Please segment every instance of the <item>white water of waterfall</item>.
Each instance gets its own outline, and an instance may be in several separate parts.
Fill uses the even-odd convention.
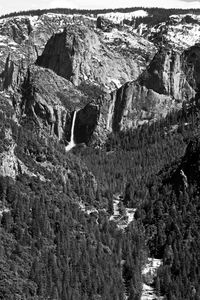
[[[76,145],[74,139],[74,133],[75,123],[77,111],[74,111],[73,119],[72,122],[71,131],[71,135],[69,144],[65,147],[65,150],[68,152],[69,151]]]

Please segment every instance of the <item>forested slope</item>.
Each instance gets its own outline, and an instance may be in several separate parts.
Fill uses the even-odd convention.
[[[128,133],[119,135],[111,138],[107,145],[109,152],[90,151],[88,156],[84,154],[87,164],[91,168],[104,189],[109,189],[113,191],[124,190],[124,204],[137,209],[135,216],[136,220],[145,227],[146,239],[149,250],[149,256],[163,260],[163,265],[159,270],[157,278],[154,284],[158,294],[163,295],[168,299],[199,299],[200,295],[199,286],[199,225],[199,125],[199,107],[198,96],[178,112],[173,112],[164,119],[149,126],[144,126]]]
[[[125,288],[122,277],[121,262],[122,258],[126,263],[126,269],[130,270],[129,279],[134,287],[131,292],[134,297],[140,294],[141,286],[142,246],[144,240],[139,227],[135,224],[123,234],[114,223],[108,221],[108,206],[113,197],[109,198],[109,193],[103,193],[98,187],[93,175],[79,158],[72,153],[66,153],[63,145],[50,138],[39,138],[39,132],[28,125],[19,128],[11,118],[12,110],[8,104],[6,109],[7,115],[1,114],[1,157],[6,154],[14,144],[14,154],[5,166],[5,170],[10,170],[10,176],[0,176],[0,221],[1,225],[0,236],[1,243],[0,250],[0,299],[75,299],[124,299]],[[89,212],[95,208],[97,213]],[[13,167],[16,172],[11,172]]]

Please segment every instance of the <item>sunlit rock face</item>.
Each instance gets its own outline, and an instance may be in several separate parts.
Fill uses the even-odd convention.
[[[149,89],[151,89],[160,94],[170,95],[176,99],[181,100],[190,99],[193,95],[193,89],[189,84],[187,80],[184,68],[185,64],[186,64],[182,54],[178,52],[171,49],[165,49],[161,48],[155,56],[145,72],[141,75],[140,79],[140,83],[145,86]]]
[[[39,56],[36,63],[41,66],[52,69],[57,74],[71,81],[74,85],[78,86],[85,81],[101,86],[105,90],[110,91],[118,87],[119,87],[127,81],[136,79],[140,73],[144,70],[147,60],[154,55],[156,49],[153,44],[127,31],[120,31],[115,28],[109,32],[100,31],[95,28],[89,28],[83,25],[73,24],[75,25],[68,24],[64,29],[62,33],[58,33],[52,36],[47,43],[42,55]],[[137,55],[138,51],[141,54]]]
[[[15,110],[16,116],[19,120],[20,123],[34,124],[43,132],[65,142],[70,135],[71,125],[71,112],[75,105],[84,105],[80,103],[86,98],[80,91],[75,88],[71,82],[59,76],[51,70],[32,65],[26,71],[20,79],[20,84],[17,86],[11,78],[10,86],[13,90],[10,90],[10,96]]]
[[[151,89],[147,89],[146,87],[141,85],[137,82],[131,82],[126,84],[111,94],[110,109],[113,113],[109,115],[108,124],[108,129],[116,132],[136,127],[144,123],[161,117],[166,115],[169,110],[175,105],[175,101],[168,95],[160,94]]]
[[[183,101],[187,101],[194,98],[200,87],[200,48],[198,44],[180,53],[171,49],[160,49],[144,72],[139,76],[138,80],[127,83],[115,91],[111,93],[111,98],[109,102],[109,106],[107,120],[107,128],[111,131],[118,131],[132,128],[145,122],[152,121],[166,116],[167,113],[173,109],[181,109]]]

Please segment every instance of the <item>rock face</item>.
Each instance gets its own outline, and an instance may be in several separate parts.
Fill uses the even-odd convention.
[[[35,122],[39,125],[40,129],[44,129],[48,134],[57,136],[59,140],[63,140],[67,139],[70,133],[71,115],[70,113],[75,107],[83,105],[85,97],[78,91],[74,87],[69,81],[57,75],[51,70],[41,68],[37,66],[33,66],[29,68],[22,86],[22,98],[18,100],[21,108],[21,114],[24,120],[26,119],[33,118]]]
[[[185,72],[185,66],[187,63],[182,55],[178,52],[171,49],[165,49],[161,48],[159,52],[157,53],[147,69],[140,78],[140,83],[145,86],[149,89],[151,89],[160,94],[170,95],[174,98],[178,100],[184,100],[189,99],[194,96],[194,91],[187,80]]]
[[[48,42],[42,55],[37,58],[36,64],[48,68],[52,70],[57,74],[62,77],[72,81],[74,83],[76,82],[77,78],[73,78],[74,75],[73,75],[75,71],[73,67],[73,61],[78,60],[77,56],[76,56],[80,49],[78,49],[78,43],[75,32],[72,32],[67,39],[64,30],[64,33],[60,33],[52,36]]]
[[[107,119],[107,129],[111,131],[118,131],[133,127],[148,121],[164,117],[172,109],[178,109],[182,107],[182,102],[192,99],[199,90],[200,84],[199,80],[200,70],[200,47],[196,45],[180,53],[170,49],[161,49],[155,56],[147,68],[139,78],[135,81],[127,83],[119,89],[115,91],[111,94],[111,99],[109,105],[109,111]]]
[[[39,16],[20,16],[0,20],[0,90],[8,93],[20,124],[28,123],[30,118],[44,132],[64,141],[69,141],[72,121],[72,112],[78,109],[75,131],[77,142],[88,144],[92,140],[104,142],[109,133],[128,129],[156,119],[166,115],[172,109],[179,109],[184,101],[195,97],[195,93],[199,93],[200,49],[199,44],[193,45],[200,40],[199,27],[199,16],[171,16],[165,24],[149,25],[141,23],[137,29],[133,20],[138,17],[145,17],[149,14],[144,11],[138,11],[126,14],[118,13],[93,16],[46,14]],[[98,94],[106,95],[99,103]]]
[[[105,32],[111,32],[114,26],[114,24],[108,20],[107,20],[104,18],[100,16],[98,16],[97,21],[97,28],[103,30]]]
[[[22,124],[27,124],[30,120],[40,128],[40,131],[52,136],[56,137],[60,140],[64,141],[65,143],[70,140],[70,136],[72,120],[72,112],[78,109],[75,132],[77,143],[88,143],[97,124],[99,115],[99,105],[91,104],[84,105],[88,101],[86,96],[76,89],[71,82],[57,75],[51,70],[32,65],[28,68],[26,74],[19,78],[23,80],[18,87],[19,91],[15,91],[14,78],[13,73],[7,81],[8,88],[10,84],[14,90],[11,94],[15,111]],[[5,73],[9,75],[11,73]]]
[[[5,152],[1,153],[0,158],[0,176],[4,176],[4,177],[8,176],[13,178],[14,180],[19,171],[19,165],[18,160],[14,153],[14,149],[15,147],[13,144],[7,152]]]
[[[131,82],[126,84],[111,94],[110,106],[109,107],[109,112],[107,120],[107,129],[110,131],[118,132],[118,131],[132,128],[141,125],[145,122],[165,116],[170,109],[175,105],[175,100],[171,99],[169,95],[162,95],[156,92],[151,89],[147,89],[145,86],[141,86],[138,82]]]
[[[7,74],[8,67],[15,75],[12,81],[14,85],[19,69],[21,73],[24,68],[25,73],[28,66],[36,61],[37,57],[42,54],[46,44],[53,34],[61,32],[66,25],[73,23],[81,25],[86,25],[90,27],[94,27],[95,22],[92,18],[88,18],[85,16],[77,16],[57,14],[49,14],[51,13],[38,16],[19,16],[8,18],[0,19],[0,90],[7,88],[7,83],[4,84],[5,78],[5,69]]]
[[[0,20],[0,90],[9,92],[18,119],[24,124],[30,117],[41,130],[64,141],[69,140],[72,120],[72,113],[75,109],[80,111],[77,117],[81,114],[80,123],[83,127],[78,126],[77,140],[88,143],[93,129],[97,127],[95,138],[106,139],[106,129],[105,120],[94,107],[88,110],[88,106],[82,111],[86,104],[94,100],[92,96],[101,90],[109,92],[129,81],[137,78],[156,51],[153,44],[128,30],[118,30],[116,26],[112,26],[113,30],[109,32],[104,32],[96,27],[97,18],[76,15],[72,16],[51,14],[45,14],[40,16],[21,16]],[[85,113],[92,113],[92,122],[87,125]],[[89,94],[85,87],[90,87]],[[76,87],[80,87],[82,94]],[[87,135],[83,140],[83,133]],[[38,67],[34,66],[35,61]]]
[[[44,179],[41,175],[42,174],[37,173],[37,175],[30,171],[28,167],[18,158],[15,152],[15,147],[16,149],[17,145],[13,139],[12,135],[12,131],[10,127],[6,129],[4,128],[4,138],[3,136],[2,134],[3,130],[1,132],[1,138],[3,137],[1,141],[4,145],[4,148],[2,152],[2,148],[1,146],[0,161],[0,176],[7,177],[11,177],[14,181],[18,175],[21,174],[26,174],[30,176],[31,177],[35,177],[39,176],[41,180],[45,180]]]
[[[43,53],[38,58],[36,63],[41,66],[51,69],[59,75],[71,81],[74,85],[78,86],[85,81],[91,82],[108,89],[108,91],[120,86],[127,81],[132,79],[136,79],[143,69],[144,67],[145,58],[147,55],[146,49],[144,49],[144,44],[149,47],[150,53],[154,53],[155,49],[154,46],[147,41],[141,40],[138,37],[127,32],[121,32],[116,29],[112,32],[100,32],[95,29],[92,30],[85,26],[73,25],[67,25],[64,30],[63,33],[55,34],[48,42]],[[140,51],[140,56],[136,58],[134,50],[141,48],[144,52]]]
[[[154,43],[160,46],[167,45],[172,48],[181,51],[185,50],[190,47],[199,42],[200,19],[199,15],[191,14],[182,14],[178,15],[174,14],[169,17],[168,21],[158,23],[152,26],[145,25],[141,23],[140,30],[141,36],[146,37]]]
[[[22,83],[23,82],[26,71],[27,64],[26,66],[23,61],[17,61],[13,54],[9,54],[6,59],[5,66],[5,67],[1,74],[0,73],[1,83],[1,89],[3,90],[14,89],[20,86]]]

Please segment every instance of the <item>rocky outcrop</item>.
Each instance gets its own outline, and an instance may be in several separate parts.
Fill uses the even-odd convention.
[[[96,20],[90,17],[82,15],[72,15],[58,14],[49,13],[36,16],[22,16],[24,15],[8,18],[0,19],[0,41],[5,43],[11,49],[6,49],[15,51],[20,45],[23,48],[19,50],[22,52],[28,50],[31,56],[35,50],[36,55],[33,59],[34,61],[37,57],[37,54],[40,55],[44,49],[45,45],[51,36],[55,33],[62,31],[65,26],[72,23],[87,26],[91,28],[95,26]]]
[[[15,152],[15,149],[17,145],[13,139],[12,135],[12,131],[11,128],[6,128],[8,129],[3,128],[1,134],[4,135],[2,142],[3,145],[4,143],[3,152],[1,147],[0,160],[0,176],[6,177],[10,177],[15,180],[18,175],[22,174],[26,174],[31,177],[35,177],[39,176],[40,180],[45,181],[45,177],[38,173],[38,172],[35,174],[29,170],[29,169],[17,156]]]
[[[34,126],[39,127],[42,133],[57,137],[60,140],[62,140],[66,143],[70,138],[71,125],[72,121],[72,116],[71,112],[75,109],[82,109],[80,112],[81,117],[78,125],[77,141],[84,142],[87,144],[90,139],[97,122],[98,114],[95,110],[97,106],[90,104],[84,109],[83,108],[88,101],[87,97],[74,87],[72,83],[60,76],[51,70],[32,65],[26,68],[23,64],[21,65],[14,62],[13,57],[9,56],[7,59],[5,69],[1,75],[3,89],[9,90],[11,96],[11,100],[17,117],[20,124],[27,124],[32,122]],[[89,115],[88,124],[86,120]],[[84,132],[86,135],[85,139],[83,136]]]
[[[26,165],[15,155],[14,150],[16,145],[13,145],[9,150],[8,152],[4,152],[0,154],[0,176],[7,177],[7,176],[10,177],[15,180],[17,176],[22,174],[26,174],[31,177],[40,177],[38,178],[42,181],[46,181],[44,176],[37,172],[36,173],[36,174],[30,171]]]
[[[111,93],[107,117],[107,129],[110,131],[118,131],[137,126],[145,122],[154,120],[166,116],[167,113],[173,109],[181,109],[183,101],[187,101],[194,98],[200,87],[200,49],[199,45],[195,45],[182,53],[180,53],[171,49],[160,49],[147,68],[139,78],[137,81],[127,83],[115,91]]]
[[[199,42],[200,34],[200,19],[199,15],[195,14],[187,14],[189,15],[184,14],[176,15],[178,14],[173,14],[164,22],[153,24],[153,26],[140,26],[144,28],[141,31],[142,36],[148,37],[154,44],[161,46],[165,45],[171,47],[169,48],[175,49],[179,51],[182,51],[190,47]]]
[[[97,19],[97,23],[96,23],[97,28],[103,30],[105,32],[111,32],[114,27],[116,27],[116,25],[115,25],[110,21],[109,20],[102,17],[103,16],[98,16]]]
[[[31,118],[39,125],[40,129],[44,129],[48,134],[57,136],[61,140],[65,140],[70,133],[71,114],[69,113],[76,107],[81,107],[85,97],[77,90],[73,86],[70,82],[61,77],[56,75],[53,71],[35,66],[29,68],[23,84],[21,88],[22,90],[22,98],[19,104],[21,108],[21,114],[24,118],[22,119]]]
[[[151,89],[147,89],[145,86],[141,86],[138,82],[131,82],[126,84],[119,89],[112,93],[109,106],[109,111],[107,119],[107,129],[111,131],[118,132],[118,131],[133,128],[146,122],[166,116],[167,112],[178,104],[171,97],[167,95],[162,95],[156,92]]]
[[[3,18],[0,22],[1,28],[1,34],[9,37],[14,40],[17,44],[22,44],[27,38],[31,33],[33,29],[31,22],[31,18],[29,18],[25,16],[18,16],[20,17],[10,18],[6,19],[6,23]]]
[[[146,64],[147,50],[143,45],[148,44],[150,56],[155,52],[154,46],[150,43],[140,39],[136,36],[130,33],[117,31],[105,33],[102,33],[93,29],[92,30],[83,25],[67,25],[62,33],[54,34],[48,42],[41,56],[39,56],[36,63],[40,66],[52,69],[55,72],[59,75],[71,81],[74,85],[78,86],[84,82],[95,84],[109,91],[120,86],[126,82],[137,78]],[[135,51],[140,51],[140,56],[136,55]]]
[[[8,151],[1,153],[0,158],[0,176],[4,176],[4,177],[8,176],[13,178],[14,180],[17,175],[18,175],[19,171],[19,167],[18,160],[14,153],[14,149],[15,147],[13,144]]]
[[[1,83],[1,90],[14,90],[19,87],[22,83],[23,82],[26,71],[27,64],[26,66],[23,61],[24,60],[18,61],[17,61],[13,55],[14,54],[9,54],[6,59],[6,61],[4,69],[0,75]]]
[[[77,55],[80,50],[78,47],[78,41],[75,32],[71,32],[67,40],[65,30],[64,33],[60,33],[52,36],[48,42],[42,55],[37,59],[36,64],[48,68],[52,70],[57,74],[62,77],[72,81],[74,83],[76,83],[77,79],[75,75],[75,70],[72,63],[78,59]],[[56,45],[56,47],[53,46]]]
[[[192,87],[187,80],[186,75],[184,71],[185,60],[182,54],[178,52],[171,49],[167,49],[161,48],[156,55],[145,72],[141,75],[140,80],[140,84],[145,86],[149,89],[151,89],[160,94],[169,95],[176,99],[181,101],[190,99],[195,95],[194,91]]]
[[[29,67],[23,83],[21,87],[21,93],[22,97],[16,100],[16,110],[20,112],[21,123],[25,124],[29,120],[33,120],[35,125],[39,127],[41,132],[57,137],[60,140],[64,141],[65,143],[70,140],[70,136],[73,116],[72,111],[78,110],[75,125],[75,142],[88,144],[95,129],[98,122],[99,114],[99,106],[93,103],[85,105],[83,104],[87,102],[87,98],[68,81],[65,79],[57,75],[53,71],[35,66]]]

